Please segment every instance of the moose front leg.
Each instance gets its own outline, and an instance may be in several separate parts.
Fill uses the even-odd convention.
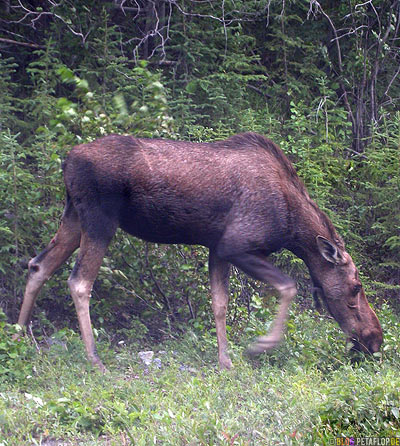
[[[253,344],[248,347],[247,352],[251,355],[257,355],[272,349],[276,347],[281,341],[285,330],[286,322],[290,305],[297,292],[296,286],[291,286],[284,287],[276,287],[280,294],[280,303],[277,315],[273,323],[272,328],[267,336],[260,336]]]
[[[209,266],[210,284],[212,300],[212,307],[215,319],[218,348],[218,357],[220,369],[229,369],[232,367],[232,363],[228,353],[228,345],[226,331],[226,318],[229,295],[229,281],[230,265],[227,261],[220,259],[214,251],[210,249],[209,256]]]
[[[279,344],[282,339],[288,314],[289,307],[294,297],[297,293],[296,283],[293,280],[267,261],[265,255],[261,252],[256,251],[254,252],[247,252],[228,256],[229,261],[247,274],[255,279],[268,283],[275,287],[280,292],[280,303],[277,315],[273,323],[272,328],[267,336],[262,336],[257,339],[255,343],[248,348],[248,353],[253,354],[259,354],[275,347]]]

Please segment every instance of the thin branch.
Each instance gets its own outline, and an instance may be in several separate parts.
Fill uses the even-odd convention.
[[[388,93],[393,83],[396,79],[400,73],[400,64],[396,72],[389,83],[385,91],[384,95],[389,97]]]
[[[334,42],[335,40],[337,50],[338,64],[339,73],[340,75],[338,80],[342,91],[345,105],[350,117],[353,127],[356,128],[356,123],[355,118],[348,99],[347,91],[340,76],[344,75],[343,74],[343,69],[341,49],[337,31],[334,24],[329,16],[324,10],[318,1],[314,0],[310,0],[310,9],[309,14],[315,5],[317,11],[319,10],[329,23],[335,37]]]
[[[46,48],[46,46],[30,43],[25,42],[21,42],[9,39],[4,38],[0,38],[0,42],[3,42],[11,44],[29,47],[34,48]]]
[[[133,290],[133,285],[129,280],[128,282],[132,289],[128,289],[125,287],[120,283],[114,279],[113,280],[114,284],[116,288],[121,290],[123,291],[127,294],[129,294],[137,298],[142,302],[149,308],[154,311],[155,311],[160,314],[164,314],[160,309],[155,307],[149,303],[146,299],[142,297],[134,291]]]
[[[247,82],[246,87],[247,87],[255,91],[264,97],[267,98],[271,99],[272,97],[272,96],[264,92],[259,88],[255,86],[248,83]]]
[[[227,19],[224,11],[222,13],[222,17],[218,17],[214,15],[210,14],[205,14],[188,12],[180,5],[178,0],[163,0],[167,3],[176,7],[183,15],[192,17],[207,18],[217,21],[224,24],[229,25],[236,22],[244,22],[248,21],[253,20],[258,17],[263,17],[266,12],[268,21],[269,19],[269,9],[271,1],[272,0],[268,1],[267,5],[263,8],[255,12],[248,12],[241,10],[235,9],[230,11],[231,18]],[[192,4],[197,4],[201,1],[197,0],[191,0]],[[225,0],[222,0],[222,11],[224,10],[225,4]],[[208,1],[203,3],[209,3]]]
[[[352,149],[348,147],[345,147],[344,149],[349,152],[355,155],[356,156],[366,159],[368,159],[368,158],[365,154],[358,152],[357,151]]]
[[[359,30],[363,28],[368,28],[368,26],[366,25],[361,25],[356,28],[353,28],[351,29],[347,32],[336,37],[332,39],[331,38],[331,42],[333,42],[336,40],[342,39],[344,37],[351,35],[355,33]],[[343,30],[337,30],[337,32],[341,31]]]
[[[358,3],[355,7],[355,9],[359,8],[368,4],[371,5],[372,1],[373,0],[369,0],[363,3],[359,4]]]
[[[172,309],[171,305],[167,296],[163,291],[161,287],[155,277],[149,264],[148,253],[148,244],[146,241],[145,248],[145,252],[146,266],[149,272],[151,278],[156,287],[156,288],[163,299],[166,307],[168,310],[172,318],[175,319]]]
[[[397,97],[393,98],[389,96],[389,100],[385,101],[380,104],[381,107],[384,107],[390,104],[393,104],[400,101],[400,97]]]
[[[141,8],[135,0],[135,2],[139,9],[136,14],[133,20],[140,14],[150,12],[155,19],[155,23],[150,24],[152,28],[146,29],[142,37],[134,37],[122,43],[125,46],[134,43],[135,47],[132,51],[133,56],[135,61],[137,61],[137,56],[139,48],[144,47],[148,44],[149,39],[157,37],[160,41],[155,45],[150,54],[147,55],[147,59],[151,59],[159,49],[161,52],[161,59],[160,63],[164,62],[166,58],[166,52],[165,47],[167,42],[170,38],[169,33],[172,14],[172,4],[169,0],[165,0],[165,4],[169,6],[168,14],[161,18],[157,9],[156,2],[153,0],[149,0],[147,7],[151,7],[148,9]],[[166,23],[162,23],[162,19],[167,18]]]
[[[195,319],[196,318],[195,313],[192,306],[189,295],[190,294],[186,293],[186,301],[190,312],[191,318],[191,319]]]
[[[140,5],[137,4],[137,7],[130,7],[124,6],[124,2],[125,4],[126,0],[124,0],[121,2],[120,3],[116,0],[115,1],[112,8],[120,10],[126,15],[126,11],[131,12],[135,12],[140,13],[141,10]]]
[[[188,13],[179,5],[177,0],[169,0],[168,2],[172,5],[174,5],[183,15],[193,17],[208,18],[224,23],[224,19],[222,19],[219,17],[214,16],[210,14],[189,13]],[[228,24],[231,24],[233,20],[229,20]]]
[[[81,31],[83,30],[77,31],[66,22],[63,17],[53,12],[49,11],[33,11],[24,6],[21,0],[18,1],[19,6],[12,6],[14,10],[21,9],[25,15],[20,19],[16,21],[11,21],[8,23],[23,23],[26,19],[30,18],[32,28],[35,29],[36,23],[42,16],[50,16],[59,20],[75,35],[81,38],[83,43],[85,43],[89,34],[90,34],[91,30],[90,30],[85,34]],[[53,1],[49,0],[50,5],[53,9],[60,5]]]
[[[40,354],[41,350],[39,346],[33,333],[32,327],[32,323],[29,323],[28,327],[29,331],[29,333],[35,345],[36,349]]]
[[[228,43],[228,39],[227,28],[225,18],[225,0],[223,0],[222,3],[221,7],[222,9],[222,21],[224,29],[225,44],[224,53],[224,57],[226,57],[227,53]]]

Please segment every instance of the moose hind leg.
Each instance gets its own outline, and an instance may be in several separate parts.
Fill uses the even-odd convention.
[[[294,297],[297,293],[296,283],[293,280],[267,261],[265,255],[260,251],[256,251],[230,255],[227,256],[229,261],[247,274],[255,279],[268,283],[275,287],[280,292],[280,303],[277,316],[268,335],[259,337],[254,344],[248,348],[248,353],[256,355],[276,347],[282,339],[288,314],[289,307]]]
[[[22,305],[18,320],[18,324],[22,326],[26,325],[30,320],[35,300],[43,285],[53,274],[79,246],[81,233],[81,229],[79,221],[75,211],[68,203],[60,226],[55,236],[44,250],[37,256],[30,260],[28,267],[28,277],[23,299]]]
[[[218,348],[218,356],[220,369],[231,369],[232,365],[228,352],[228,346],[226,332],[226,316],[229,297],[229,280],[230,264],[226,261],[219,258],[213,250],[210,250],[209,257],[209,265],[210,283],[212,299],[212,307],[215,319]]]

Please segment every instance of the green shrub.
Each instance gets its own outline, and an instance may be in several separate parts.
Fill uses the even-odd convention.
[[[34,349],[28,338],[21,335],[16,326],[8,324],[4,312],[0,310],[0,389],[5,385],[19,383],[23,386],[27,379],[31,378],[33,373],[33,360],[35,353]]]

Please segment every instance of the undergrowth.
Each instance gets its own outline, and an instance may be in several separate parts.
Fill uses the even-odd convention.
[[[378,313],[385,335],[382,352],[373,357],[355,356],[346,351],[344,337],[335,322],[311,310],[301,311],[295,309],[291,314],[284,343],[272,353],[252,361],[244,355],[244,346],[252,340],[243,333],[239,344],[231,342],[231,351],[234,367],[232,371],[218,372],[215,339],[212,333],[189,331],[181,337],[174,335],[159,345],[138,344],[122,338],[113,346],[103,332],[98,336],[99,351],[109,371],[104,376],[87,364],[79,335],[68,328],[58,332],[36,349],[29,338],[12,341],[4,338],[6,325],[1,326],[3,343],[17,342],[18,346],[6,361],[1,357],[0,412],[0,446],[40,445],[223,445],[326,445],[338,437],[400,436],[400,378],[398,373],[400,324],[390,308],[384,305]],[[138,351],[152,349],[158,360],[146,367],[139,358]],[[249,327],[252,335],[265,329],[269,320],[250,320]]]

